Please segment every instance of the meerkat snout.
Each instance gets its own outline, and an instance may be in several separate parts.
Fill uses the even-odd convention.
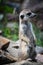
[[[30,17],[29,15],[29,18],[32,18],[36,16],[36,14],[34,13],[29,13]]]

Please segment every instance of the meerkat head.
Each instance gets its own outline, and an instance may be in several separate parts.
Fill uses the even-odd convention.
[[[28,9],[24,9],[24,10],[20,12],[19,18],[20,19],[18,20],[22,22],[27,21],[31,18],[35,17],[36,15],[36,14],[32,12],[32,11]]]

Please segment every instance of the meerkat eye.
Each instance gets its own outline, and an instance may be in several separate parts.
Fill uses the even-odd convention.
[[[22,20],[24,17],[24,15],[19,16],[21,17]]]
[[[31,12],[27,13],[28,16],[32,15],[31,14]]]

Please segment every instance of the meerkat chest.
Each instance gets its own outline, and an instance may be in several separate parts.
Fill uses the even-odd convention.
[[[28,23],[27,30],[27,34],[28,38],[33,39],[33,33],[35,33],[31,30],[33,30],[32,24],[30,23]]]
[[[22,25],[21,23],[19,28],[21,32],[25,32],[27,29],[27,25],[23,24]]]

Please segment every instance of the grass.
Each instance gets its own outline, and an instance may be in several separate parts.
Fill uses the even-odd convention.
[[[14,41],[18,40],[18,26],[19,28],[18,23],[15,23],[14,27],[13,28],[14,30],[12,32],[11,28],[5,27],[7,28],[3,28],[3,36],[13,40]]]
[[[39,34],[41,33],[40,29],[38,29],[34,24],[33,26],[34,32],[36,36],[37,39],[36,44],[39,46],[43,46],[43,35]]]

